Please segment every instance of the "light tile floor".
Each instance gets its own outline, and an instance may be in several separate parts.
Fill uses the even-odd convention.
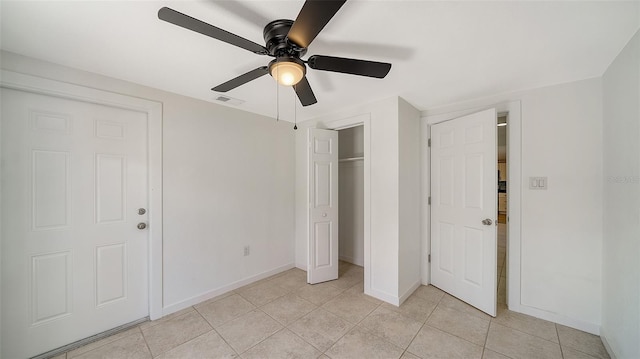
[[[290,270],[196,305],[156,321],[142,323],[136,327],[69,352],[55,358],[315,358],[528,358],[609,358],[599,337],[557,324],[507,310],[502,300],[496,319],[487,315],[432,286],[420,286],[400,308],[390,305],[363,294],[363,268],[341,262],[339,280],[311,286],[306,283],[306,273],[298,269]]]

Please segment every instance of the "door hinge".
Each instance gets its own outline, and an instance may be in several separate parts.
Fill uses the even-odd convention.
[[[431,138],[429,138],[428,141],[428,147],[431,147]]]
[[[429,196],[428,199],[428,205],[431,205],[431,196]]]
[[[428,263],[431,263],[431,254],[428,254]]]

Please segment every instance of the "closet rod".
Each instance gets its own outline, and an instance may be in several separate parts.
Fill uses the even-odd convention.
[[[354,157],[339,159],[339,162],[350,162],[355,161],[364,160],[364,157],[362,156],[358,157]]]

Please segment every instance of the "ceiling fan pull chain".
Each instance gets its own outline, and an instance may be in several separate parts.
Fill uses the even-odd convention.
[[[277,104],[277,109],[276,120],[278,123],[279,119],[279,86],[278,82],[276,82],[276,86]],[[276,75],[278,70],[276,67]]]
[[[295,92],[294,93],[294,130],[297,130],[297,104]]]

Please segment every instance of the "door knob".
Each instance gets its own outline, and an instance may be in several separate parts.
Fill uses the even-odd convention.
[[[138,215],[144,215],[146,213],[146,209],[144,208],[139,208],[138,211]]]
[[[489,226],[490,225],[493,223],[492,220],[487,218],[487,219],[482,220],[482,224],[485,225]]]
[[[147,227],[146,223],[142,222],[138,223],[137,227],[139,230],[143,230]]]

